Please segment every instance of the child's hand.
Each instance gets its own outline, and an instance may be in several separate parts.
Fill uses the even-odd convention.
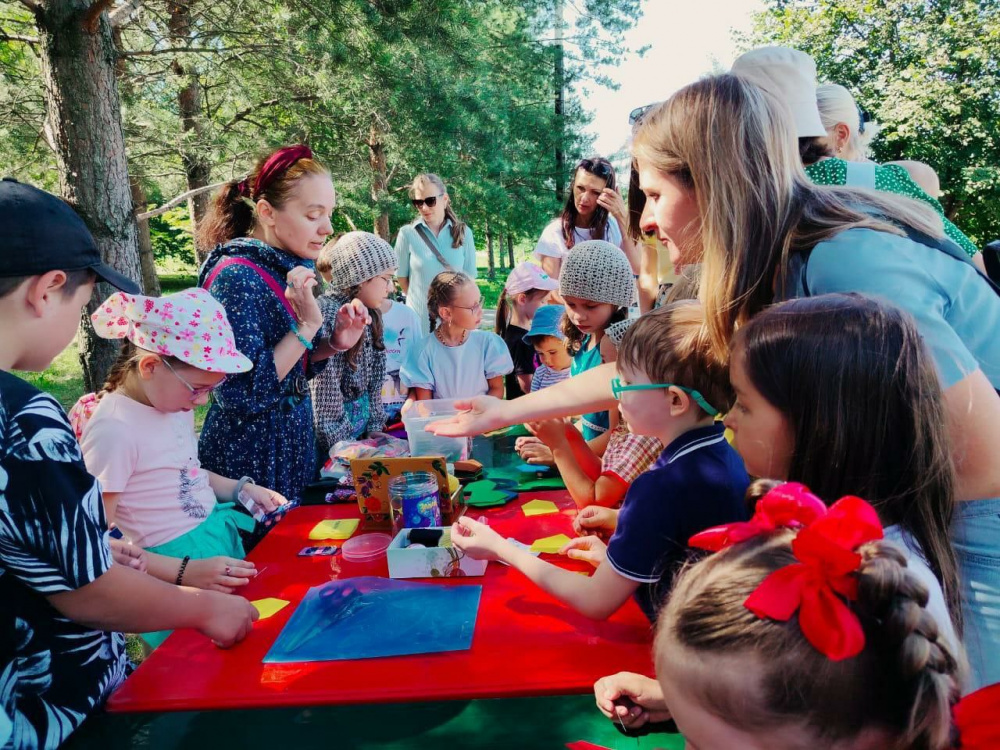
[[[552,449],[566,442],[566,422],[561,419],[552,419],[536,422],[530,422],[525,425],[528,430],[550,449]]]
[[[256,506],[266,514],[274,511],[283,506],[288,504],[287,499],[279,493],[262,486],[247,483],[243,487],[242,492],[250,496]]]
[[[124,540],[111,538],[109,543],[114,563],[132,568],[144,573],[147,571],[147,557],[143,549]]]
[[[537,444],[541,442],[538,438],[533,435],[527,436],[518,437],[515,442],[515,451],[520,455],[523,448],[528,445],[533,444]],[[528,429],[530,429],[529,425]]]
[[[287,284],[285,294],[294,311],[300,327],[306,329],[304,336],[310,339],[323,324],[323,317],[316,299],[313,294],[313,289],[317,283],[314,272],[304,266],[297,266],[288,272],[286,279]]]
[[[622,672],[599,679],[594,686],[595,699],[598,709],[607,717],[616,723],[620,723],[628,729],[637,729],[649,722],[660,722],[669,720],[671,715],[664,701],[659,683],[654,679],[634,673]]]
[[[222,648],[227,648],[242,640],[251,632],[253,624],[258,618],[260,613],[243,597],[218,594],[210,594],[206,599],[206,605],[203,622],[198,630]]]
[[[502,546],[507,544],[506,540],[486,524],[467,517],[462,517],[452,525],[451,538],[453,546],[474,559],[499,560]]]
[[[573,539],[558,552],[572,559],[585,561],[596,567],[600,566],[606,559],[607,546],[600,539],[594,536],[586,536]]]
[[[509,402],[490,396],[480,396],[472,399],[457,399],[454,406],[461,412],[455,416],[446,418],[429,423],[425,429],[433,434],[449,437],[464,437],[475,436],[508,426],[515,422],[506,417]]]
[[[353,347],[364,333],[365,327],[371,323],[371,318],[368,310],[360,300],[355,298],[349,303],[342,305],[336,313],[332,343],[335,348],[345,351]]]
[[[253,563],[243,560],[221,556],[217,556],[198,560],[190,560],[185,570],[183,578],[183,585],[229,594],[236,588],[246,585],[257,573]]]
[[[599,536],[610,536],[615,530],[617,525],[618,511],[614,509],[597,506],[589,506],[580,510],[574,519],[573,524],[574,531],[579,535],[588,535],[595,534]]]
[[[539,442],[524,445],[520,453],[520,457],[529,464],[555,466],[555,461],[551,450],[545,443]]]

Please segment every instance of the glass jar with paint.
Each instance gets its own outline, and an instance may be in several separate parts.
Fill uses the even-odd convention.
[[[437,478],[431,472],[420,471],[416,472],[405,472],[389,482],[389,497],[394,535],[404,528],[416,528],[441,526],[442,520],[440,505],[440,491]]]

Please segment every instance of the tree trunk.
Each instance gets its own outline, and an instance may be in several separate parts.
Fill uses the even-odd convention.
[[[506,237],[507,241],[507,246],[508,254],[509,258],[510,268],[513,269],[515,265],[514,252],[513,240],[512,235],[508,233]]]
[[[199,146],[205,142],[206,136],[202,107],[202,86],[199,69],[192,65],[185,66],[178,57],[171,63],[171,70],[182,80],[182,85],[176,96],[183,134],[180,151],[186,178],[187,189],[192,190],[209,185],[211,176],[211,166],[199,150]],[[179,48],[191,42],[191,13],[195,0],[168,3],[169,19],[168,24],[172,39]],[[191,222],[192,236],[197,236],[198,224],[207,213],[211,197],[210,192],[201,192],[188,201]],[[197,259],[199,265],[206,259],[207,253],[197,248],[195,243]]]
[[[94,17],[87,0],[49,0],[36,11],[40,42],[38,46],[44,84],[48,126],[52,133],[62,195],[73,204],[91,230],[104,261],[138,282],[140,278],[137,229],[129,183],[120,103],[115,74],[116,54],[106,13]],[[97,337],[90,323],[90,314],[113,290],[108,284],[98,284],[83,316],[80,357],[87,390],[96,390],[103,382],[118,352],[119,343]]]
[[[487,222],[486,228],[488,261],[488,279],[492,281],[496,277],[495,267],[494,235]]]
[[[144,293],[149,296],[160,296],[161,290],[155,266],[154,256],[148,220],[138,222],[139,259]],[[138,213],[146,209],[147,199],[143,188],[139,179],[134,175],[130,177],[132,199]]]
[[[562,145],[564,141],[564,98],[565,78],[563,36],[564,24],[564,0],[555,0],[554,7],[554,37],[555,41],[554,50],[555,57],[554,82],[555,96],[554,107],[556,118],[555,179],[554,183],[557,201],[562,201],[564,197],[565,161]]]
[[[381,207],[374,223],[374,233],[386,241],[390,240],[388,210],[383,206],[388,190],[388,179],[386,155],[383,140],[383,129],[377,115],[373,114],[369,137],[367,144],[369,151],[369,164],[372,171],[371,192],[371,197],[376,206]]]

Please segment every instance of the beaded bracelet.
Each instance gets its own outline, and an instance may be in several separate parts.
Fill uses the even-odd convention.
[[[187,565],[190,560],[190,556],[185,556],[181,562],[175,583],[178,586],[182,585],[182,581],[185,570]]]
[[[311,351],[313,350],[313,345],[311,341],[302,336],[296,323],[294,320],[291,324],[291,330],[295,335],[299,341],[305,348],[306,350]]]

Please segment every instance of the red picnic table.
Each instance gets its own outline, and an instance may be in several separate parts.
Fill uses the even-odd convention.
[[[359,660],[264,665],[262,660],[308,589],[339,578],[388,575],[386,560],[361,565],[335,557],[298,557],[311,529],[321,520],[359,517],[356,505],[307,506],[292,510],[249,555],[260,573],[241,593],[251,600],[274,596],[292,603],[270,618],[257,622],[248,639],[228,650],[219,649],[195,631],[177,631],[139,666],[107,704],[110,712],[150,712],[518,697],[588,693],[599,677],[624,670],[652,675],[651,625],[632,599],[607,621],[591,621],[546,594],[517,571],[492,561],[483,578],[434,579],[433,585],[482,585],[482,595],[471,650]],[[565,491],[524,493],[504,507],[484,511],[470,510],[473,516],[485,515],[497,532],[528,544],[540,538],[562,533],[572,536],[573,502]],[[520,506],[533,498],[552,500],[560,512],[526,518]],[[590,572],[590,565],[546,555],[566,568]],[[393,623],[385,622],[385,638],[393,638]]]

